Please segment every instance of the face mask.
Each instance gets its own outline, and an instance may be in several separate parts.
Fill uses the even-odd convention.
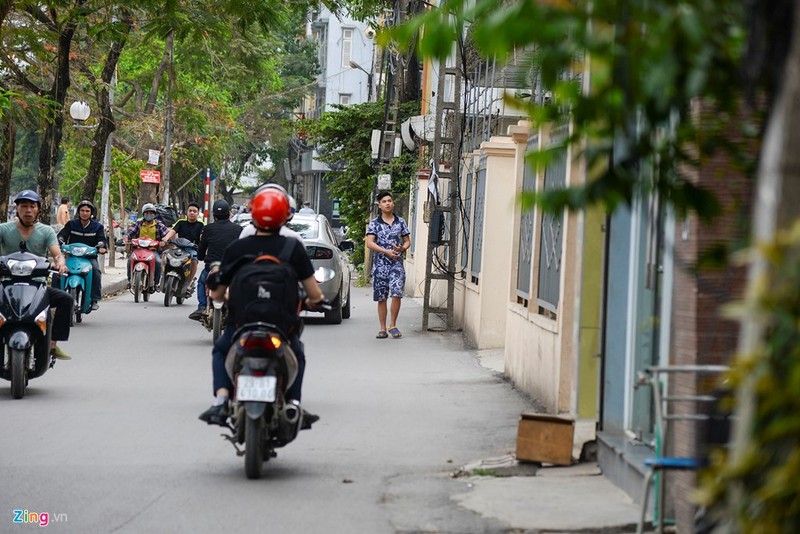
[[[150,213],[146,213],[143,218],[147,222],[151,222],[155,219],[155,215]]]

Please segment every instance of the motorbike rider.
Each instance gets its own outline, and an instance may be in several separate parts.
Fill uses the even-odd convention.
[[[75,218],[69,220],[57,235],[60,242],[68,244],[79,243],[97,248],[100,254],[104,254],[106,250],[105,246],[97,247],[100,243],[105,243],[106,239],[104,226],[94,219],[96,215],[96,208],[90,200],[82,200],[77,206]],[[99,303],[102,299],[101,280],[101,269],[97,258],[86,258],[92,265],[91,310],[99,310]]]
[[[279,235],[279,231],[290,216],[288,196],[270,187],[255,195],[251,204],[252,222],[257,228],[256,235],[237,240],[226,249],[219,270],[209,276],[207,282],[213,299],[223,299],[228,285],[236,274],[236,268],[242,265],[240,259],[246,256],[258,257],[267,253],[277,257],[288,239],[293,241],[294,245],[289,263],[295,271],[307,294],[306,306],[312,309],[322,303],[324,297],[314,277],[314,270],[302,242]],[[205,422],[225,426],[229,414],[228,399],[234,388],[225,368],[225,358],[233,342],[233,335],[241,324],[237,324],[236,303],[230,302],[227,325],[214,346],[212,356],[213,385],[215,400],[211,407],[198,417]],[[287,401],[300,407],[305,360],[298,328],[288,333],[290,343],[298,359],[298,371],[296,379],[286,394]],[[320,418],[316,415],[304,411],[302,428],[307,429]]]
[[[189,315],[190,319],[199,321],[205,312],[207,304],[206,291],[206,279],[213,263],[221,261],[226,247],[238,238],[241,231],[241,227],[230,221],[230,204],[221,198],[213,203],[212,210],[214,222],[204,227],[200,237],[200,241],[198,249],[198,258],[204,261],[204,267],[198,279],[197,290],[198,308]]]
[[[198,220],[200,209],[199,203],[191,202],[188,205],[185,219],[180,219],[174,224],[165,237],[164,241],[168,242],[175,237],[181,237],[190,241],[199,248],[200,237],[204,227],[204,223]],[[185,282],[189,285],[194,278],[197,271],[198,258],[197,249],[188,249],[187,252],[192,259],[189,279]]]
[[[143,216],[131,226],[123,237],[123,242],[126,246],[133,238],[147,238],[158,241],[159,248],[165,247],[165,238],[170,230],[160,220],[156,219],[156,207],[151,203],[147,203],[142,206],[141,212]],[[157,253],[155,259],[154,286],[149,289],[150,293],[154,293],[160,282],[161,270],[161,255]],[[128,284],[130,284],[131,270],[131,264],[129,260],[127,263],[127,272]]]
[[[30,253],[46,258],[49,253],[53,257],[54,268],[62,274],[68,271],[54,230],[48,225],[42,223],[37,220],[41,209],[41,198],[34,190],[23,190],[14,199],[18,220],[0,224],[0,254],[5,255],[20,251],[21,242],[25,242],[26,248]],[[47,286],[47,294],[51,307],[55,309],[52,328],[51,354],[55,359],[70,360],[70,356],[57,345],[57,341],[67,341],[70,333],[70,322],[73,311],[74,301],[69,294],[59,289]]]

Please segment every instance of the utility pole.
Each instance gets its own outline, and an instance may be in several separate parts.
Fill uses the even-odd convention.
[[[447,330],[454,328],[454,301],[457,252],[456,248],[460,197],[459,169],[461,156],[460,147],[463,134],[462,117],[460,110],[462,79],[459,69],[461,62],[461,49],[455,46],[454,67],[447,67],[447,59],[440,60],[436,104],[435,133],[432,152],[432,165],[426,213],[429,217],[429,238],[426,260],[422,328],[428,331],[430,315],[435,314],[443,319]],[[447,282],[446,301],[443,306],[432,304],[431,289],[433,280],[443,280]],[[439,260],[434,266],[434,256],[446,257],[446,271]],[[452,99],[448,99],[446,87],[452,87]],[[437,197],[430,192],[430,187],[436,187]],[[441,192],[447,192],[442,203]],[[446,83],[449,77],[451,83]]]
[[[105,148],[101,196],[100,220],[109,236],[109,243],[107,243],[107,249],[110,253],[108,258],[109,266],[115,266],[115,258],[113,234],[113,229],[111,226],[110,207],[109,205],[111,168],[113,131],[108,134]],[[116,66],[111,78],[109,92],[109,106],[113,115],[114,96],[116,81]],[[103,269],[105,262],[100,262],[101,271]]]
[[[172,95],[174,83],[174,69],[173,65],[174,57],[174,39],[169,39],[169,65],[168,69],[169,73],[168,79],[167,102],[167,108],[165,130],[165,151],[163,169],[163,182],[164,186],[163,190],[162,203],[169,206],[170,171],[171,165],[171,149],[173,133],[172,115],[173,115]]]

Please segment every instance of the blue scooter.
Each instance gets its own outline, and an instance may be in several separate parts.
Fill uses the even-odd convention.
[[[60,276],[59,284],[61,289],[69,293],[74,301],[74,315],[71,321],[71,325],[82,322],[82,315],[91,313],[91,300],[93,276],[92,264],[89,259],[98,257],[98,249],[81,243],[73,243],[71,244],[62,244],[61,249],[65,256],[68,273]],[[97,244],[102,247],[102,243]]]

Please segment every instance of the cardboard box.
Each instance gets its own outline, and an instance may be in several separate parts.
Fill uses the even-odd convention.
[[[520,418],[517,437],[516,456],[517,460],[562,465],[570,465],[572,461],[572,452],[575,421],[569,418],[543,414],[522,413]]]

